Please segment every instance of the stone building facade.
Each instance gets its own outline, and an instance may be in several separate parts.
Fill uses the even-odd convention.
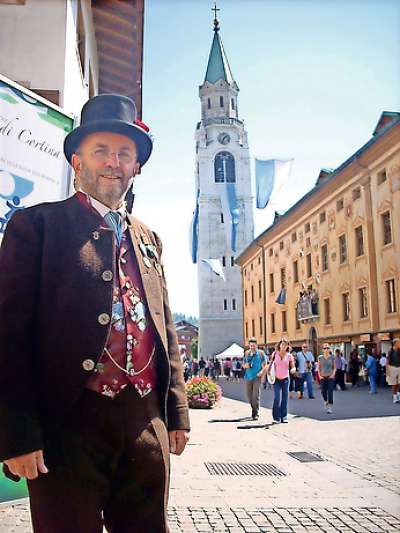
[[[309,341],[315,354],[320,350],[321,343],[327,341],[334,347],[340,347],[347,356],[354,346],[362,350],[375,346],[382,351],[388,351],[391,338],[400,335],[400,113],[383,112],[371,139],[336,170],[322,170],[314,188],[249,245],[235,261],[241,266],[244,298],[244,336],[246,341],[255,334],[263,344],[271,347],[282,337],[288,338],[295,347],[305,340]]]

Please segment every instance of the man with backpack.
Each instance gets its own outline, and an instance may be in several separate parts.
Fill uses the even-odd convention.
[[[254,338],[249,339],[249,350],[245,351],[244,362],[245,375],[244,378],[245,380],[247,397],[252,409],[252,419],[256,421],[259,417],[260,397],[261,374],[266,365],[266,357],[264,351],[259,349],[258,348],[257,340]]]

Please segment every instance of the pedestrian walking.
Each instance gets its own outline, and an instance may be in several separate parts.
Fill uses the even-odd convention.
[[[228,382],[230,380],[232,372],[232,362],[229,356],[228,358],[226,358],[224,362],[223,367],[224,374]]]
[[[206,361],[205,361],[203,356],[202,355],[199,361],[199,375],[200,377],[204,377],[205,375]]]
[[[395,338],[391,349],[388,353],[386,369],[387,382],[392,388],[393,403],[400,403],[400,338]]]
[[[298,365],[297,371],[299,375],[298,381],[299,383],[298,387],[299,391],[298,393],[300,398],[304,398],[304,385],[306,382],[308,398],[310,399],[314,399],[313,388],[313,376],[312,372],[315,361],[314,355],[309,350],[308,344],[305,341],[302,345],[302,350],[296,354]]]
[[[359,355],[357,349],[355,349],[351,352],[349,362],[349,371],[351,378],[352,387],[358,386],[359,376],[361,365],[361,360]]]
[[[275,350],[267,367],[265,373],[266,375],[270,370],[272,365],[274,365],[275,374],[273,411],[273,424],[282,423],[287,423],[288,394],[289,392],[289,376],[295,374],[296,372],[294,357],[290,352],[290,345],[286,339],[282,339],[276,346]]]
[[[259,349],[258,348],[257,340],[254,338],[249,339],[249,350],[246,351],[244,357],[244,362],[245,376],[244,376],[246,387],[246,392],[248,400],[251,406],[251,415],[254,421],[259,418],[260,394],[260,390],[261,378],[263,370],[266,366],[266,357],[264,351]]]
[[[380,386],[383,387],[387,386],[386,379],[386,371],[387,361],[387,357],[385,352],[382,352],[379,362],[379,366],[381,367],[381,374],[380,372],[381,379],[379,383]]]
[[[368,379],[370,385],[370,389],[369,394],[377,394],[377,368],[378,364],[376,358],[373,354],[368,354],[367,359],[365,363],[365,375]]]
[[[330,414],[333,412],[333,397],[335,386],[335,356],[331,353],[330,344],[324,343],[323,348],[323,353],[318,358],[318,370],[320,377],[321,394],[325,403],[325,408],[327,413]]]
[[[234,358],[233,363],[233,371],[234,379],[238,382],[240,382],[240,379],[242,371],[242,363],[240,359],[238,358]]]
[[[195,359],[192,364],[192,373],[194,377],[198,377],[199,373],[199,364],[197,359]]]
[[[218,358],[217,358],[214,363],[215,380],[218,381],[221,375],[221,364]]]
[[[136,106],[131,98],[114,94],[102,94],[92,98],[83,106],[80,124],[65,137],[64,154],[75,171],[76,194],[63,201],[40,204],[16,212],[8,223],[0,251],[0,460],[4,462],[6,475],[14,480],[27,478],[33,529],[36,533],[86,533],[105,530],[112,532],[168,532],[167,509],[170,453],[181,454],[188,440],[189,419],[182,365],[161,261],[162,245],[158,236],[130,213],[132,181],[151,155],[153,142],[146,126],[136,119]]]
[[[336,389],[339,389],[343,391],[346,390],[345,381],[345,361],[342,354],[340,349],[336,348],[335,351],[335,385]]]

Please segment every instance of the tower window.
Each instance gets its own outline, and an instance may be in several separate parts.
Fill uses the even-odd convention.
[[[231,98],[231,104],[232,110],[235,110],[235,102],[233,98]]]
[[[235,311],[236,309],[236,299],[233,298],[232,301],[232,310]]]
[[[209,97],[207,100],[207,108],[210,109],[211,109],[211,100]]]
[[[221,223],[224,223],[224,217],[222,212],[221,215]]]
[[[223,108],[224,106],[224,101],[223,96],[220,96],[220,107]]]
[[[227,303],[227,299],[224,299],[224,311],[226,311],[228,307]]]
[[[234,261],[234,256],[231,256],[231,267],[235,266]]]
[[[233,183],[236,181],[235,176],[235,161],[233,156],[228,152],[221,152],[216,155],[214,162],[215,183],[222,183],[224,182]]]
[[[225,267],[226,265],[226,260],[225,256],[222,256],[222,266]]]

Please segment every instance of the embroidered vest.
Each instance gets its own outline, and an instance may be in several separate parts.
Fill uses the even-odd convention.
[[[93,373],[88,380],[87,387],[99,393],[113,398],[131,383],[142,398],[156,388],[155,347],[156,332],[149,313],[135,253],[129,231],[125,231],[119,248],[117,247],[113,294],[112,318],[109,336],[103,353]],[[90,208],[85,195],[78,193],[79,200]]]

